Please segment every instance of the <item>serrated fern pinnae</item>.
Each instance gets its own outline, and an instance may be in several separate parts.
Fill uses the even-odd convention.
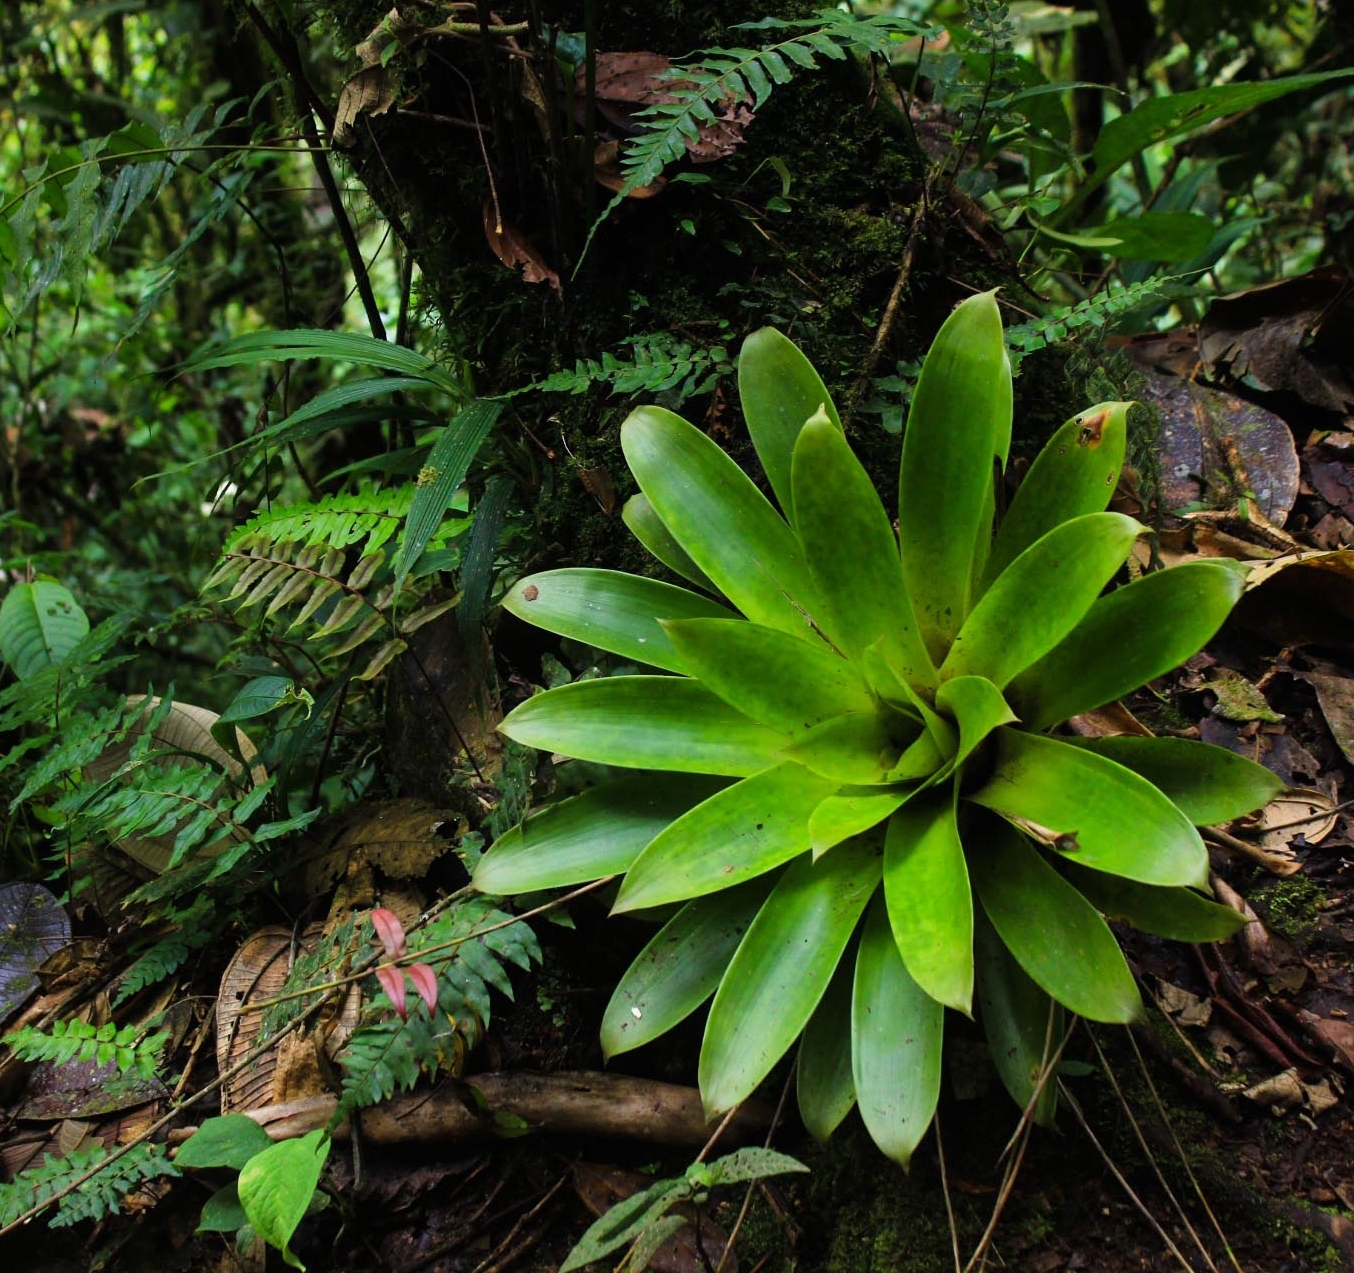
[[[590,229],[583,250],[584,257],[595,232],[615,208],[635,190],[651,183],[699,137],[702,127],[716,122],[733,106],[748,101],[754,111],[761,108],[777,86],[791,82],[797,72],[817,70],[822,60],[845,61],[851,54],[886,55],[895,40],[933,33],[936,29],[893,14],[857,15],[826,7],[810,18],[790,20],[768,18],[734,27],[740,30],[779,33],[783,37],[757,47],[709,48],[693,54],[666,73],[665,99],[634,113],[645,131],[622,147],[620,160],[624,183]]]
[[[1156,277],[1117,287],[1110,283],[1104,290],[1077,303],[1058,307],[1047,314],[1008,328],[1006,334],[1013,373],[1024,356],[1071,337],[1085,329],[1098,332],[1108,328],[1115,320],[1148,303],[1176,290],[1177,277]]]
[[[109,1151],[100,1146],[74,1150],[62,1158],[46,1157],[41,1164],[19,1173],[12,1182],[0,1184],[0,1229],[14,1223],[30,1213],[55,1205],[56,1211],[49,1221],[51,1227],[65,1227],[87,1220],[99,1220],[120,1210],[123,1199],[141,1185],[154,1179],[180,1176],[163,1145],[144,1143],[123,1150],[110,1161]]]
[[[115,1065],[120,1072],[134,1071],[138,1077],[149,1079],[155,1075],[160,1053],[170,1036],[167,1031],[147,1033],[133,1023],[119,1028],[112,1021],[99,1026],[79,1020],[56,1021],[47,1031],[33,1026],[23,1026],[0,1039],[22,1060],[60,1065],[71,1063],[90,1063],[100,1066]]]
[[[720,376],[733,373],[733,366],[723,346],[700,348],[690,342],[675,340],[662,332],[632,338],[623,343],[631,356],[628,360],[610,352],[603,353],[600,359],[577,359],[573,369],[562,369],[514,393],[553,392],[582,394],[597,386],[605,386],[614,397],[642,394],[669,394],[678,406],[691,397],[708,391]]]
[[[412,1088],[422,1074],[458,1073],[463,1057],[479,1042],[490,1021],[492,987],[511,999],[512,989],[505,965],[528,969],[541,958],[538,942],[528,924],[518,922],[485,899],[471,898],[461,901],[419,930],[408,958],[431,965],[438,980],[438,1009],[433,1017],[420,998],[412,1003],[405,1021],[392,1016],[388,1000],[378,993],[369,999],[360,1024],[349,1039],[340,1058],[344,1071],[342,1094],[332,1120],[337,1123],[353,1111],[389,1098],[395,1091]]]

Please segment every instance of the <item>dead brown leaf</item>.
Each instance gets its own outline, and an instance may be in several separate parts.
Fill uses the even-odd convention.
[[[363,67],[342,86],[336,108],[333,130],[333,142],[342,148],[353,144],[355,134],[354,127],[360,115],[380,116],[386,113],[394,103],[395,97],[391,75],[386,67],[375,65]]]
[[[486,195],[482,207],[485,235],[490,247],[502,262],[511,269],[521,266],[523,281],[532,284],[546,282],[559,294],[562,290],[559,276],[547,263],[519,227],[498,216],[493,198]]]

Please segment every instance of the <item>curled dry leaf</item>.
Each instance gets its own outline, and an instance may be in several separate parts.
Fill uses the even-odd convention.
[[[558,293],[562,291],[558,274],[550,268],[519,227],[505,220],[500,220],[492,197],[486,195],[482,206],[483,220],[486,238],[495,255],[508,267],[514,269],[521,265],[523,280],[528,283],[547,283]]]
[[[388,69],[379,65],[365,66],[343,85],[336,108],[332,139],[336,145],[344,147],[354,144],[354,124],[362,114],[377,116],[385,114],[394,103],[395,97],[392,80]]]
[[[1338,822],[1338,815],[1334,810],[1334,803],[1326,793],[1316,788],[1302,788],[1286,791],[1253,816],[1261,847],[1269,852],[1280,855],[1293,854],[1292,843],[1299,835],[1307,845],[1316,845],[1330,835]]]

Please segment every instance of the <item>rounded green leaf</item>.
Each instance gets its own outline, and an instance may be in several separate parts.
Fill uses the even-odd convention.
[[[750,334],[743,343],[738,362],[738,386],[740,403],[756,452],[779,503],[790,521],[799,518],[793,503],[791,468],[793,451],[805,422],[819,410],[840,435],[842,424],[826,388],[810,362],[792,341],[774,328],[766,327]]]
[[[696,682],[684,677],[630,676],[580,681],[533,697],[511,712],[498,728],[519,743],[581,759],[627,767],[739,776],[758,772],[774,764],[786,739],[743,716]]]
[[[605,1010],[601,1028],[602,1052],[607,1059],[657,1038],[693,1012],[715,992],[733,954],[770,888],[766,881],[757,881],[690,902],[655,935],[621,978]]]
[[[1066,639],[1013,680],[1007,696],[1029,729],[1043,730],[1069,717],[1109,703],[1178,666],[1204,646],[1217,631],[1241,594],[1246,571],[1233,563],[1204,561],[1187,563],[1143,577],[1095,601]]]
[[[617,896],[614,909],[621,912],[679,902],[728,888],[760,875],[809,850],[808,822],[813,810],[840,785],[812,774],[797,765],[783,763],[727,788],[701,803],[660,832],[632,865]]]
[[[1064,1032],[1064,1010],[1030,979],[999,938],[980,908],[975,915],[976,1000],[989,1051],[1004,1086],[1022,1111],[1039,1095],[1033,1118],[1041,1126],[1052,1126],[1057,1104],[1057,1087],[1054,1081],[1039,1082],[1045,1068],[1060,1043]]]
[[[1114,573],[1123,565],[1134,540],[1143,528],[1134,519],[1115,513],[1095,513],[1064,522],[1022,553],[992,584],[965,621],[941,667],[942,678],[973,674],[985,677],[1001,690],[1013,677],[1052,650],[1075,628]]]
[[[985,785],[965,798],[1016,821],[1064,849],[1083,865],[1150,884],[1204,886],[1207,880],[1208,854],[1196,830],[1184,814],[1147,780],[1108,759],[1059,740],[1003,728],[997,731],[996,767]]]
[[[874,701],[858,669],[821,641],[806,641],[777,630],[741,620],[717,618],[692,618],[662,624],[674,650],[679,667],[744,715],[784,734],[806,731],[828,719],[849,712],[874,714]]]
[[[699,1062],[699,1084],[707,1117],[715,1117],[746,1099],[791,1046],[822,998],[860,916],[879,881],[879,857],[875,848],[850,842],[813,864],[807,853],[786,871],[751,925],[720,984],[709,1015]]]
[[[821,1142],[827,1140],[855,1105],[855,1092],[852,1074],[851,1017],[853,974],[852,963],[844,957],[839,963],[827,989],[804,1029],[796,1069],[796,1094],[802,1120],[809,1133]]]
[[[1227,749],[1190,739],[1119,736],[1096,738],[1069,738],[1065,741],[1105,757],[1139,774],[1164,794],[1196,826],[1227,823],[1267,804],[1285,788],[1283,782],[1267,768]]]
[[[575,885],[627,871],[642,851],[666,826],[726,785],[720,779],[691,775],[643,775],[630,776],[586,790],[582,794],[544,806],[498,838],[477,864],[471,881],[481,892],[502,895]]]
[[[713,593],[719,591],[699,567],[697,567],[660,519],[645,495],[641,492],[632,496],[622,508],[622,520],[644,547],[656,558],[676,574],[701,588]]]
[[[936,673],[916,625],[904,583],[896,536],[868,474],[857,460],[839,426],[820,416],[804,425],[794,451],[795,524],[822,607],[818,619],[832,641],[848,658],[858,659],[866,647],[878,640],[891,663],[914,686],[934,686]]]
[[[933,1120],[940,1090],[944,1009],[913,980],[899,955],[882,898],[875,901],[863,927],[856,966],[852,1005],[852,1063],[854,1088],[861,1116],[873,1140],[885,1154],[905,1167]]]
[[[984,574],[988,582],[998,576],[1019,554],[1061,523],[1087,514],[1104,511],[1112,497],[1123,463],[1126,446],[1126,421],[1131,402],[1109,402],[1096,405],[1070,419],[1056,431],[1034,461],[1020,485],[999,528]]]
[[[933,1000],[970,1015],[974,975],[972,894],[951,792],[944,791],[904,805],[890,817],[885,842],[883,879],[888,918],[898,950],[910,976]]]
[[[798,542],[790,528],[737,465],[711,439],[677,415],[657,407],[642,407],[631,414],[622,427],[622,446],[636,480],[660,519],[691,559],[740,612],[757,623],[812,638],[811,621],[818,604]]]
[[[993,458],[1004,465],[1010,441],[1012,406],[1010,367],[993,292],[967,298],[945,321],[930,348],[910,406],[904,436],[899,486],[899,529],[903,573],[917,623],[933,660],[940,661],[969,612],[976,564],[980,570],[990,538],[994,496]]]
[[[1126,920],[1141,930],[1173,940],[1191,942],[1225,941],[1245,926],[1247,920],[1240,912],[1207,899],[1188,888],[1151,886],[1093,870],[1063,858],[1062,869],[1065,876],[1092,905],[1108,918]]]
[[[709,598],[660,581],[614,571],[586,568],[556,570],[528,576],[513,586],[502,601],[504,608],[530,624],[644,664],[678,672],[684,670],[660,621],[697,618],[732,619],[732,612]]]
[[[67,588],[52,581],[40,580],[13,585],[0,605],[0,655],[19,680],[25,680],[45,669],[59,665],[89,632],[88,618]]]
[[[1142,1003],[1132,975],[1112,933],[1097,911],[1042,858],[1030,842],[1012,829],[995,825],[981,836],[969,856],[969,869],[982,907],[1006,947],[1030,977],[1050,995],[1075,1013],[1100,1022],[1129,1023],[1142,1017]]]

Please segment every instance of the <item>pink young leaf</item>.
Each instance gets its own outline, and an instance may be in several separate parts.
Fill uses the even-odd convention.
[[[438,1001],[438,992],[436,974],[430,966],[422,963],[407,965],[406,971],[416,990],[426,1005],[431,1016],[436,1012]]]
[[[394,959],[403,956],[407,950],[406,936],[400,918],[392,911],[385,908],[377,908],[370,911],[371,918],[376,934],[387,954]]]
[[[407,1019],[406,990],[402,969],[391,965],[376,967],[375,974],[401,1020]]]

